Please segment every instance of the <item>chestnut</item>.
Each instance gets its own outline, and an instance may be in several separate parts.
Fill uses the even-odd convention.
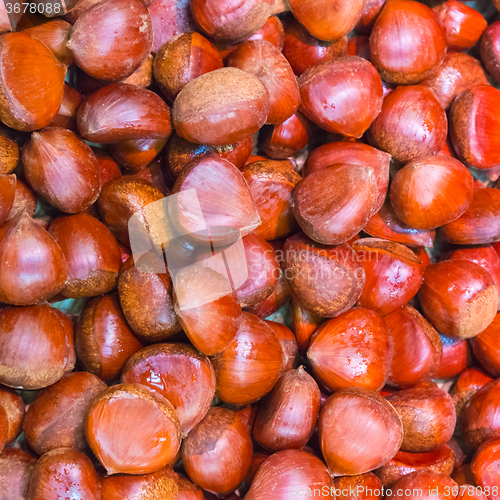
[[[237,68],[221,68],[201,76],[189,82],[180,92],[174,102],[172,112],[173,123],[177,134],[192,142],[209,145],[219,146],[240,141],[252,135],[262,127],[267,120],[270,108],[269,94],[263,83],[255,76]],[[216,102],[213,96],[217,96]]]
[[[387,500],[417,500],[417,498],[424,500],[453,500],[460,491],[456,482],[448,476],[441,472],[427,469],[423,469],[411,473],[404,476],[396,482],[387,496]]]
[[[17,33],[8,33],[2,36],[0,43],[0,49],[1,53],[0,62],[1,75],[0,80],[0,91],[2,95],[0,106],[0,119],[8,126],[21,131],[33,131],[47,126],[58,112],[63,98],[66,69],[42,42],[33,36],[23,32]]]
[[[261,465],[257,471],[246,496],[246,500],[263,500],[270,497],[277,500],[284,500],[289,497],[292,491],[321,491],[323,495],[329,496],[331,491],[331,479],[327,468],[323,462],[314,455],[302,450],[288,449],[273,454]]]
[[[487,85],[488,81],[481,65],[478,60],[468,54],[454,52],[447,53],[442,64],[435,73],[422,81],[421,84],[430,87],[434,92],[443,108],[446,109],[451,105],[454,99],[464,90],[468,90],[477,85]]]
[[[234,4],[233,0],[191,0],[191,9],[194,19],[201,30],[214,39],[220,42],[232,44],[236,44],[245,40],[262,28],[262,27],[273,12],[274,0],[253,0],[247,1],[242,4]]]
[[[362,35],[369,35],[373,28],[374,24],[378,17],[385,3],[385,0],[367,0],[365,4],[364,8],[362,12],[361,18],[356,27],[356,31]]]
[[[423,267],[416,254],[403,245],[378,238],[364,238],[356,240],[353,244],[353,249],[356,253],[358,260],[364,268],[366,279],[363,291],[358,301],[359,305],[372,309],[383,316],[394,311],[411,300],[417,293],[422,283],[423,275]]]
[[[480,48],[481,52],[481,59],[487,70],[497,82],[500,81],[500,46],[499,42],[500,26],[500,22],[496,22],[485,28],[486,28],[481,38],[481,44]]]
[[[9,175],[0,175],[0,224],[3,224],[9,217],[12,210],[15,199],[16,190],[17,182],[18,182],[15,174],[11,174]]]
[[[500,325],[500,313],[497,313],[491,324],[478,335],[471,340],[471,344],[474,354],[474,355],[484,369],[494,377],[500,377],[500,354],[498,346],[498,333]]]
[[[365,272],[353,249],[346,243],[336,246],[325,246],[314,242],[301,232],[287,239],[283,247],[284,260],[282,264],[283,272],[293,293],[296,297],[300,305],[312,313],[324,317],[334,317],[349,310],[357,301],[361,295],[365,282]]]
[[[453,338],[441,334],[440,336],[443,350],[442,356],[435,372],[434,377],[438,379],[448,379],[460,374],[464,370],[471,365],[472,355],[470,343],[463,339]]]
[[[143,347],[141,343],[134,335],[128,325],[122,312],[117,294],[112,293],[97,297],[87,302],[79,318],[75,331],[75,339],[77,355],[79,360],[86,370],[107,381],[115,379],[120,373],[123,366],[129,357]]]
[[[293,299],[290,304],[291,312],[291,318],[293,326],[293,330],[295,334],[300,352],[305,353],[309,345],[310,340],[317,327],[325,320],[322,317],[315,315],[300,305],[296,299]]]
[[[300,102],[299,89],[296,78],[290,65],[279,49],[269,42],[264,40],[252,40],[241,44],[231,53],[228,59],[228,66],[238,68],[255,76],[264,84],[269,94],[270,106],[266,124],[280,124],[291,117],[298,109]]]
[[[488,85],[477,85],[462,92],[454,101],[450,113],[450,137],[455,151],[460,159],[476,169],[488,169],[492,168],[500,163],[500,156],[497,136],[500,132],[500,116],[496,111],[500,94],[500,90]]]
[[[228,403],[241,405],[251,403],[260,399],[272,389],[278,380],[284,368],[285,358],[278,336],[264,321],[249,313],[243,311],[240,325],[234,338],[224,350],[211,358],[216,376],[216,396],[221,400]]]
[[[1,494],[0,499],[3,500],[17,499],[24,500],[27,498],[29,484],[34,466],[37,460],[31,453],[14,448],[5,448],[0,455],[0,488]]]
[[[418,295],[423,313],[435,328],[446,335],[462,338],[471,338],[483,331],[494,319],[498,305],[498,291],[489,273],[478,265],[468,261],[452,260],[427,266],[424,271],[424,280]]]
[[[442,444],[434,450],[430,452],[418,453],[399,451],[391,460],[375,471],[376,476],[380,479],[383,485],[387,488],[391,488],[400,479],[404,476],[413,472],[424,469],[432,470],[450,476],[454,468],[455,458],[453,450],[446,444]]]
[[[163,468],[177,455],[181,441],[181,433],[178,417],[172,405],[159,393],[151,391],[139,384],[127,384],[116,385],[107,389],[94,399],[87,413],[85,424],[85,431],[88,443],[93,452],[110,475],[118,473],[137,474],[147,474]],[[138,432],[143,432],[139,440]]]
[[[301,103],[301,111],[311,120],[327,131],[350,137],[360,138],[376,118],[382,108],[383,96],[382,82],[377,72],[371,63],[358,57],[349,56],[333,60],[322,62],[310,68],[301,75],[299,80]]]
[[[248,40],[265,40],[271,43],[277,47],[281,52],[284,45],[284,37],[285,37],[283,25],[280,19],[277,15],[274,15],[269,17],[263,26],[255,33],[248,38]]]
[[[287,236],[298,228],[292,209],[292,194],[294,187],[301,181],[301,176],[279,161],[266,160],[249,163],[242,171],[254,200],[262,223],[255,229],[255,233],[268,240]]]
[[[285,32],[285,39],[282,51],[284,55],[290,64],[295,74],[299,76],[309,68],[321,62],[347,55],[347,36],[341,37],[337,40],[321,41],[310,34],[306,29],[291,13],[287,13],[283,19],[283,25]]]
[[[208,40],[197,32],[187,32],[165,43],[157,52],[154,61],[154,76],[163,93],[169,101],[173,102],[178,94],[188,82],[206,73],[223,67],[222,59],[216,47]]]
[[[215,374],[211,363],[208,358],[200,354],[193,347],[183,344],[155,344],[138,351],[129,358],[123,369],[121,380],[125,383],[136,383],[141,384],[161,394],[172,404],[176,411],[183,436],[187,435],[205,416],[212,402],[215,390]]]
[[[500,452],[500,439],[496,437],[484,443],[476,452],[471,463],[472,474],[476,483],[483,493],[487,494],[489,498],[498,498],[498,483],[499,479],[498,464],[498,456]]]
[[[155,160],[163,149],[167,142],[167,137],[152,137],[154,138],[130,139],[110,145],[110,151],[114,159],[122,166],[133,172],[137,172],[146,167]]]
[[[165,268],[164,262],[160,260],[153,252],[144,253],[136,262],[132,256],[121,267],[118,277],[118,289],[121,308],[129,326],[137,337],[148,343],[163,342],[180,332],[181,328],[174,311],[174,301],[172,295],[172,281],[168,272],[157,273],[153,272],[146,272],[148,266],[152,270],[161,266]]]
[[[467,209],[472,201],[474,192],[474,179],[465,166],[456,159],[442,155],[423,157],[409,162],[397,172],[391,184],[390,193],[391,204],[396,214],[405,224],[418,229],[432,229],[449,223],[461,216]]]
[[[467,210],[456,220],[440,228],[439,233],[443,239],[451,243],[462,245],[472,245],[493,243],[499,240],[500,236],[500,192],[498,189],[485,187],[475,187],[473,199]]]
[[[424,384],[420,385],[391,394],[386,397],[398,413],[402,421],[404,434],[400,450],[414,452],[427,452],[432,451],[449,440],[453,434],[456,422],[456,413],[452,398],[449,394],[435,386]]]
[[[336,163],[311,173],[298,183],[293,193],[293,207],[296,220],[304,232],[313,240],[324,245],[334,245],[343,243],[357,234],[366,224],[374,212],[378,199],[377,180],[373,169],[368,166],[359,165],[348,163]]]
[[[333,480],[333,486],[338,500],[382,500],[383,494],[382,483],[375,474],[369,472],[361,475],[340,477],[335,477]]]
[[[259,445],[274,452],[285,449],[293,448],[302,449],[309,440],[316,426],[320,402],[320,391],[315,381],[301,366],[297,369],[285,372],[270,393],[260,403],[253,428],[253,437]]]
[[[174,472],[169,465],[159,470],[149,474],[137,475],[129,475],[119,474],[103,477],[101,481],[102,500],[121,500],[125,498],[133,498],[132,495],[140,494],[137,500],[153,500],[157,494],[162,494],[162,500],[173,500],[180,498],[181,478]]]
[[[358,0],[352,1],[346,0],[342,0],[333,4],[327,0],[321,0],[317,1],[309,0],[289,0],[290,7],[294,15],[301,24],[315,37],[321,40],[335,40],[350,33],[360,19],[365,5],[365,0]]]
[[[0,390],[0,407],[4,410],[7,423],[7,429],[3,436],[6,445],[16,440],[22,431],[22,425],[25,414],[25,406],[22,398],[12,389],[2,387]]]
[[[436,371],[441,360],[443,348],[439,334],[416,309],[408,305],[403,306],[388,314],[382,318],[391,333],[393,344],[394,352],[387,382],[390,386],[395,386],[403,389],[411,387],[430,378]]]
[[[84,422],[87,410],[92,400],[106,388],[105,383],[93,374],[85,372],[76,372],[66,375],[53,385],[39,393],[36,400],[29,405],[23,424],[23,429],[28,443],[32,449],[41,455],[57,448],[71,448],[81,451],[85,451],[87,447],[84,430]]]
[[[410,85],[416,84],[432,74],[444,60],[447,44],[445,32],[431,9],[422,3],[411,0],[397,0],[385,3],[374,25],[370,38],[370,49],[373,63],[384,80],[391,83]]]
[[[68,448],[59,448],[48,452],[39,459],[34,466],[26,500],[37,500],[43,498],[49,500],[56,500],[65,496],[70,492],[74,496],[91,500],[99,500],[101,496],[101,490],[98,476],[89,458],[79,451]]]
[[[151,51],[153,40],[153,28],[150,16],[144,4],[138,0],[103,0],[83,13],[74,24],[68,44],[75,58],[76,63],[89,75],[97,79],[111,81],[119,81],[131,75],[141,64]]]
[[[164,101],[156,94],[146,89],[133,85],[122,83],[116,83],[104,87],[96,91],[79,106],[77,114],[77,121],[78,129],[83,138],[89,141],[105,144],[113,143],[130,139],[157,138],[168,138],[171,132],[170,110]],[[139,0],[117,0],[129,2],[139,2]]]
[[[19,146],[16,142],[9,137],[7,133],[0,133],[0,175],[10,174],[14,170],[18,164],[20,155]]]
[[[410,86],[399,86],[388,94],[384,99],[381,112],[372,124],[368,132],[370,143],[376,147],[391,154],[395,159],[401,162],[407,162],[420,157],[437,154],[444,146],[448,130],[448,125],[445,112],[433,91],[422,85],[412,85]],[[413,0],[394,0],[385,5],[404,3]],[[411,2],[424,8],[424,5]]]
[[[307,356],[316,379],[331,391],[355,386],[375,391],[381,389],[386,381],[392,358],[392,344],[390,332],[379,315],[370,309],[354,308],[322,324],[316,331],[312,337],[307,352]]]
[[[298,352],[298,345],[294,334],[286,325],[273,321],[269,321],[265,320],[266,324],[271,327],[278,337],[284,353],[285,357],[284,371],[292,370],[296,368],[296,363]]]
[[[321,409],[318,424],[318,431],[321,449],[331,475],[339,476],[363,474],[379,467],[393,458],[402,443],[403,431],[401,420],[395,409],[380,394],[361,388],[347,388],[339,391],[328,398]]]
[[[0,383],[14,388],[26,390],[35,390],[50,386],[59,380],[65,372],[74,369],[70,364],[71,346],[66,324],[61,319],[58,312],[48,304],[23,307],[6,307],[0,310]]]
[[[220,496],[226,496],[236,489],[244,479],[250,466],[252,454],[252,442],[248,430],[234,411],[224,408],[216,407],[210,409],[201,422],[189,433],[182,446],[182,458],[184,466],[188,475],[193,482],[205,490]]]

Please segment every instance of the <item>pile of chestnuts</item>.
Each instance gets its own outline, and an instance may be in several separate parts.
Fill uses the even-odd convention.
[[[500,500],[500,0],[415,0],[0,0],[0,500],[288,500],[294,497],[323,497],[333,500]]]

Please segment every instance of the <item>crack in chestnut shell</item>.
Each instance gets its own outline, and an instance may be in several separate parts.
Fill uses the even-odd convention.
[[[0,301],[15,305],[30,305],[52,298],[63,288],[67,277],[67,266],[64,255],[60,247],[51,235],[24,212],[0,226],[0,277]]]
[[[137,0],[103,0],[83,13],[74,24],[68,45],[72,52],[79,67],[92,77],[100,80],[117,81],[124,79],[136,71],[151,52],[153,41],[153,27],[150,15],[143,3]]]
[[[48,125],[57,113],[62,102],[66,69],[39,40],[28,34],[21,32],[4,34],[0,40],[0,119],[8,126],[18,130],[27,132],[42,128]]]
[[[376,70],[371,63],[359,57],[353,56],[347,56],[337,59],[323,62],[316,65],[304,72],[299,79],[301,106],[300,110],[312,121],[329,132],[341,134],[348,137],[360,138],[370,126],[382,109],[383,99],[383,91],[382,82]]]
[[[268,117],[270,106],[269,94],[263,83],[255,76],[236,68],[222,68],[203,75],[189,82],[179,93],[173,105],[172,112],[173,123],[177,134],[192,142],[215,146],[220,146],[241,141],[257,132],[265,123]]]
[[[165,342],[182,330],[181,326],[175,315],[172,282],[169,272],[162,273],[142,272],[147,268],[153,270],[165,265],[156,254],[149,252],[142,255],[136,264],[132,256],[121,267],[118,277],[118,290],[123,313],[131,329],[139,338],[148,343]]]
[[[228,59],[228,66],[238,68],[256,76],[264,85],[268,91],[270,100],[270,107],[266,124],[281,124],[296,112],[300,103],[299,89],[296,78],[290,65],[279,49],[269,42],[264,40],[252,40],[241,44],[231,53]]]
[[[183,344],[157,344],[145,348],[130,357],[123,369],[121,379],[122,383],[139,383],[161,394],[172,404],[178,415],[183,436],[184,437],[203,419],[211,405],[215,391],[215,372],[209,359],[198,352],[190,346]]]
[[[275,453],[265,460],[256,473],[249,490],[244,500],[267,500],[271,497],[275,500],[285,500],[290,497],[290,491],[296,490],[311,491],[331,491],[331,479],[325,464],[317,457],[303,450],[289,449]]]
[[[225,408],[215,407],[210,409],[204,418],[189,434],[183,443],[182,452],[182,459],[187,473],[191,480],[203,489],[222,496],[229,494],[243,482],[251,464],[252,454],[252,442],[248,430],[235,412]]]
[[[0,455],[0,500],[5,500],[18,499],[23,500],[27,498],[29,484],[34,466],[37,460],[35,456],[28,452],[13,448],[5,448]]]
[[[107,389],[95,399],[88,410],[85,426],[87,440],[93,452],[110,475],[118,473],[137,474],[148,474],[168,465],[178,452],[181,442],[181,432],[178,418],[172,405],[161,395],[139,384],[119,384]]]
[[[30,500],[40,500],[44,498],[68,498],[68,493],[74,498],[81,498],[87,500],[99,500],[101,496],[101,490],[99,478],[89,458],[81,452],[68,448],[59,448],[43,455],[34,466],[27,497]]]
[[[321,325],[311,339],[307,354],[312,370],[317,380],[331,391],[335,391],[354,386],[376,391],[381,389],[386,382],[393,355],[393,345],[390,332],[380,316],[372,310],[363,308],[354,308],[326,322]]]
[[[403,426],[400,418],[393,406],[377,393],[361,388],[348,388],[337,392],[328,399],[321,409],[318,425],[319,438],[323,454],[332,476],[356,475],[368,472],[381,466],[394,457],[400,447],[403,437]]]
[[[191,11],[195,20],[197,25],[209,36],[219,42],[231,44],[236,44],[242,42],[262,28],[273,12],[275,0],[191,0]]]
[[[36,400],[29,405],[23,424],[23,429],[28,443],[34,451],[41,455],[54,449],[67,447],[84,452],[87,448],[87,443],[85,438],[84,423],[86,413],[93,399],[101,392],[106,389],[106,384],[96,376],[86,372],[75,372],[64,376],[61,380],[39,393]]]
[[[166,466],[158,471],[144,475],[125,475],[119,474],[102,478],[101,483],[102,498],[106,500],[122,500],[126,499],[135,500],[174,500],[179,497],[181,484],[180,477],[174,472],[170,466]]]
[[[373,28],[370,38],[370,49],[372,61],[382,78],[387,82],[405,85],[415,84],[432,75],[437,69],[444,59],[447,46],[445,32],[430,8],[416,1],[406,0],[397,0],[386,2]]]

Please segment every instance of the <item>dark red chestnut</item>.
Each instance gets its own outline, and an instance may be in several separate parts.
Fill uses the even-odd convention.
[[[2,494],[1,500],[19,499],[24,500],[27,498],[29,484],[34,466],[37,460],[31,453],[14,448],[5,448],[0,455],[0,490]]]

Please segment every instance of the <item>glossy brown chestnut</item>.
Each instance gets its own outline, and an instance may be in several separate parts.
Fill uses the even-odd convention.
[[[264,40],[253,40],[240,44],[230,55],[228,59],[228,66],[238,68],[255,76],[263,83],[269,93],[270,105],[266,124],[281,124],[296,112],[300,103],[299,89],[296,78],[290,65],[279,49],[269,42]]]
[[[376,470],[375,473],[385,487],[390,488],[402,477],[413,472],[423,469],[428,469],[445,474],[446,476],[450,476],[453,470],[455,459],[454,452],[447,444],[443,444],[431,452],[421,453],[415,453],[400,451],[388,462],[384,465]]]
[[[421,82],[421,84],[430,87],[434,92],[443,108],[448,108],[456,97],[464,90],[468,90],[477,85],[487,85],[488,81],[482,67],[478,60],[467,54],[459,53],[447,53],[443,63],[434,74]]]
[[[358,57],[350,56],[320,63],[304,72],[299,80],[301,103],[301,111],[311,120],[327,131],[350,137],[360,138],[379,114],[382,107],[383,95],[382,82],[374,67],[367,61]]]
[[[71,448],[81,451],[85,451],[87,447],[84,430],[84,422],[86,414],[92,400],[106,388],[106,384],[96,376],[86,372],[75,372],[64,376],[61,380],[39,393],[38,397],[28,408],[23,424],[23,429],[28,443],[33,450],[40,455],[58,448]]]
[[[333,480],[333,486],[335,489],[336,498],[339,500],[380,500],[383,498],[382,491],[382,484],[375,474],[369,472],[361,475],[340,477],[335,477]]]
[[[420,229],[432,229],[446,224],[455,220],[465,212],[472,201],[474,190],[474,179],[465,166],[456,159],[443,155],[418,158],[408,163],[396,173],[391,184],[390,193],[391,204],[398,218],[408,225]]]
[[[376,147],[391,154],[396,160],[407,162],[420,157],[437,154],[444,146],[448,130],[446,114],[436,96],[429,88],[421,85],[413,86],[399,86],[385,97],[381,112],[370,127],[369,134],[370,142]],[[389,3],[393,4],[412,0],[396,0]]]
[[[500,97],[500,90],[488,85],[477,85],[461,93],[453,103],[450,114],[450,135],[454,150],[461,160],[478,169],[488,169],[492,168],[500,163],[500,154],[498,146],[500,142],[500,115],[497,111]]]
[[[445,32],[431,9],[422,3],[411,0],[397,0],[386,2],[373,28],[370,38],[370,49],[373,63],[384,80],[391,83],[410,85],[417,83],[432,74],[443,61],[446,51],[447,44]]]
[[[459,374],[472,364],[472,354],[470,344],[466,340],[448,337],[441,334],[440,336],[443,349],[441,360],[438,365],[434,375],[435,379],[447,379],[452,378]]]
[[[55,220],[49,227],[49,233],[61,247],[68,266],[68,275],[66,283],[61,292],[65,297],[79,298],[89,296],[94,296],[111,291],[116,285],[117,275],[121,265],[120,249],[116,240],[107,227],[97,219],[85,213],[81,213],[76,215],[64,217]]]
[[[423,469],[425,470],[419,470],[404,476],[394,484],[390,494],[386,495],[388,500],[415,500],[419,498],[422,500],[453,500],[458,492],[458,485],[454,480],[441,472]]]
[[[219,146],[234,143],[252,135],[266,123],[270,108],[269,94],[263,83],[255,76],[236,68],[222,68],[203,75],[189,82],[178,95],[174,103],[172,111],[173,123],[177,134],[192,142],[209,145]]]
[[[498,291],[489,273],[476,264],[467,261],[451,260],[427,266],[424,271],[424,281],[419,292],[420,303],[424,315],[435,328],[446,335],[462,338],[471,338],[483,331],[494,319],[498,303]]]
[[[252,442],[247,429],[234,411],[223,408],[210,408],[206,416],[190,433],[183,444],[182,451],[182,458],[187,474],[193,482],[205,490],[218,495],[226,496],[238,487],[245,477],[250,466],[252,455]]]
[[[337,246],[329,247],[314,242],[302,233],[298,233],[286,240],[283,248],[284,260],[282,264],[283,272],[293,293],[296,297],[300,305],[317,316],[328,317],[334,317],[350,309],[357,301],[361,295],[365,282],[365,272],[353,249],[346,243]]]
[[[153,253],[149,252],[141,256],[136,265],[132,256],[123,264],[118,275],[118,289],[121,307],[124,315],[130,328],[139,338],[148,343],[153,342],[163,342],[180,332],[181,327],[175,315],[172,293],[172,281],[168,272],[161,273],[151,272],[146,272],[147,267],[151,265],[151,270],[155,269],[160,265],[164,266],[164,262],[158,262],[158,257]]]
[[[0,407],[4,410],[7,422],[7,427],[5,435],[4,433],[5,444],[8,444],[14,441],[22,433],[22,424],[25,413],[25,406],[21,397],[13,390],[6,388],[0,388]]]
[[[139,68],[141,64],[151,51],[153,40],[153,28],[150,16],[144,4],[138,0],[105,0],[89,9],[78,18],[73,27],[68,45],[72,52],[78,65],[89,75],[100,80],[119,81],[127,77]]]
[[[212,244],[217,248],[234,242],[241,236],[245,236],[259,226],[260,220],[255,202],[243,175],[233,164],[215,155],[211,155],[193,160],[181,172],[172,189],[172,194],[178,194],[176,200],[169,208],[169,215],[181,234],[185,234],[194,243]],[[192,190],[196,192],[197,202],[193,203]],[[203,218],[201,221],[197,205],[201,208]],[[224,197],[220,196],[220,192],[224,192]]]
[[[284,39],[285,37],[283,25],[279,17],[273,15],[268,18],[266,22],[262,27],[262,28],[248,38],[248,40],[265,40],[271,43],[277,47],[281,52],[284,45]]]
[[[404,389],[415,385],[428,379],[433,376],[439,365],[442,355],[442,343],[438,333],[417,310],[408,305],[404,305],[382,318],[391,333],[394,352],[387,382],[390,385]]]
[[[296,367],[296,363],[298,351],[298,345],[294,334],[288,327],[283,324],[273,321],[265,321],[267,325],[271,327],[279,338],[285,357],[284,371],[292,370]]]
[[[232,288],[228,277],[213,269],[200,265],[183,268],[176,274],[174,284],[176,297],[175,310],[178,319],[189,339],[200,352],[210,356],[221,352],[228,347],[235,337],[242,320],[241,306],[237,297]]]
[[[500,326],[500,313],[497,313],[491,324],[477,336],[471,339],[471,344],[474,354],[474,355],[484,369],[490,374],[495,377],[500,377],[500,353],[498,343],[498,334]]]
[[[490,73],[497,82],[500,81],[500,40],[499,36],[500,32],[500,22],[495,22],[486,28],[481,39],[481,60],[489,73]]]
[[[159,393],[151,391],[139,384],[119,384],[107,389],[95,398],[88,411],[85,426],[87,440],[93,452],[110,475],[117,473],[146,474],[156,471],[167,465],[177,454],[181,441],[181,433],[178,417],[172,405]]]
[[[29,484],[36,459],[32,454],[22,450],[13,448],[5,448],[0,455],[0,500],[10,500],[16,498],[21,500],[25,500],[27,496]]]
[[[260,500],[269,499],[271,490],[273,499],[278,500],[285,500],[295,488],[302,491],[322,491],[324,496],[329,497],[331,486],[331,479],[324,463],[314,455],[302,450],[289,449],[275,453],[262,464],[255,475],[250,488],[246,496],[246,500]]]
[[[354,308],[322,324],[316,331],[311,339],[307,354],[308,359],[316,379],[331,391],[335,391],[353,386],[375,391],[380,389],[385,385],[393,354],[391,335],[387,327],[377,313],[369,309],[359,308]]]
[[[88,371],[107,381],[115,379],[120,373],[128,358],[142,348],[142,344],[134,335],[128,325],[122,312],[117,294],[113,293],[97,297],[86,303],[75,330],[75,340],[78,359]]]
[[[138,171],[150,164],[160,153],[163,149],[167,142],[167,137],[155,138],[131,139],[110,145],[110,151],[114,159],[122,166],[134,172]]]
[[[47,126],[57,113],[62,102],[66,69],[42,42],[33,36],[21,32],[4,34],[0,41],[0,67],[1,71],[0,84],[1,97],[0,102],[0,119],[8,126],[20,131],[32,131]]]
[[[187,435],[205,416],[212,402],[215,390],[215,374],[209,359],[198,353],[193,347],[183,344],[155,344],[139,351],[131,356],[124,367],[121,379],[123,383],[136,383],[141,384],[157,392],[166,398],[173,406],[178,416],[183,436]]]
[[[285,32],[285,41],[283,49],[283,53],[289,62],[295,74],[299,76],[309,68],[321,62],[347,55],[347,36],[341,37],[337,40],[331,41],[323,41],[319,40],[310,34],[303,25],[299,23],[291,13],[287,13],[283,19],[283,24]]]
[[[417,293],[422,283],[423,275],[423,266],[415,254],[410,249],[403,245],[385,240],[374,238],[365,238],[354,241],[352,249],[356,252],[358,260],[364,268],[366,279],[363,291],[358,302],[362,307],[373,309],[382,316],[394,311],[411,300]]]
[[[361,18],[356,27],[357,32],[362,35],[369,35],[373,28],[374,24],[380,13],[385,3],[385,0],[367,0],[364,7]]]
[[[499,496],[498,487],[500,477],[498,469],[498,458],[500,451],[500,438],[494,438],[484,443],[479,449],[474,456],[471,464],[472,472],[475,481],[485,494],[489,491],[488,498],[493,500],[497,500]]]
[[[359,21],[363,12],[366,1],[362,0],[349,1],[343,0],[333,4],[327,0],[314,1],[310,0],[291,0],[288,2],[294,15],[301,24],[315,37],[321,40],[335,40],[350,33]]]
[[[446,38],[448,46],[448,50],[455,50],[462,51],[472,47],[477,43],[487,26],[487,22],[483,15],[475,9],[457,0],[448,0],[432,9],[444,28],[446,33]]]
[[[455,428],[456,420],[455,406],[450,395],[437,387],[422,384],[417,386],[394,393],[386,397],[398,413],[403,424],[404,437],[401,446],[402,451],[419,452],[430,452],[449,440],[452,436]]]
[[[12,210],[15,199],[17,180],[16,174],[6,175],[0,175],[0,224],[3,224],[7,219],[11,218],[9,216]]]
[[[492,438],[500,436],[500,421],[497,409],[500,395],[500,380],[496,379],[486,384],[475,392],[463,412],[462,423],[462,436],[466,446],[469,451],[474,451],[483,443]]]
[[[463,245],[472,245],[493,243],[500,239],[500,192],[498,189],[483,187],[475,187],[473,199],[467,210],[457,219],[439,229],[439,234],[447,241],[451,243]]]
[[[197,32],[187,32],[165,43],[156,54],[154,62],[154,76],[164,95],[172,102],[188,82],[206,73],[223,67],[222,59],[216,47],[208,40]]]
[[[123,83],[117,83],[106,86],[92,94],[78,109],[77,120],[78,128],[83,138],[89,141],[107,144],[129,139],[156,138],[168,138],[171,132],[170,111],[165,102],[156,94],[140,87]],[[128,1],[139,2],[139,0],[123,0]]]
[[[223,401],[228,403],[242,405],[251,403],[261,398],[273,388],[281,375],[286,360],[278,336],[264,321],[249,313],[243,311],[240,325],[235,337],[224,351],[212,357],[212,361],[216,375],[216,396]]]
[[[83,97],[79,92],[65,83],[62,103],[56,115],[48,126],[51,127],[58,127],[74,131],[77,131],[76,118],[78,106],[82,103]]]
[[[91,500],[99,500],[101,496],[101,490],[98,476],[89,458],[81,452],[68,448],[58,448],[43,455],[34,466],[26,500],[54,500],[67,496],[70,491],[71,495]]]
[[[302,449],[309,440],[316,426],[320,402],[320,391],[316,382],[301,366],[297,369],[285,372],[270,393],[260,403],[253,429],[253,437],[259,445],[274,452],[281,450],[293,448]]]
[[[305,353],[307,351],[311,337],[318,326],[323,323],[324,318],[313,314],[299,304],[298,300],[294,299],[290,303],[291,311],[291,317],[294,331],[299,349],[301,353]]]
[[[377,181],[374,170],[370,167],[347,163],[336,163],[330,166],[315,171],[298,183],[293,193],[293,209],[296,220],[304,232],[313,240],[324,245],[334,245],[344,243],[362,230],[373,214],[378,202],[378,192]]]
[[[381,466],[393,458],[402,443],[403,429],[400,417],[392,406],[380,395],[362,388],[348,388],[337,392],[328,399],[321,409],[318,425],[318,430],[321,448],[331,475],[336,476],[363,474]],[[351,425],[356,421],[356,426]]]
[[[19,305],[30,305],[49,299],[57,294],[64,286],[67,275],[67,265],[61,248],[50,235],[27,214],[23,212],[3,224],[0,228],[0,274],[2,278],[0,282],[0,301],[10,304]]]

